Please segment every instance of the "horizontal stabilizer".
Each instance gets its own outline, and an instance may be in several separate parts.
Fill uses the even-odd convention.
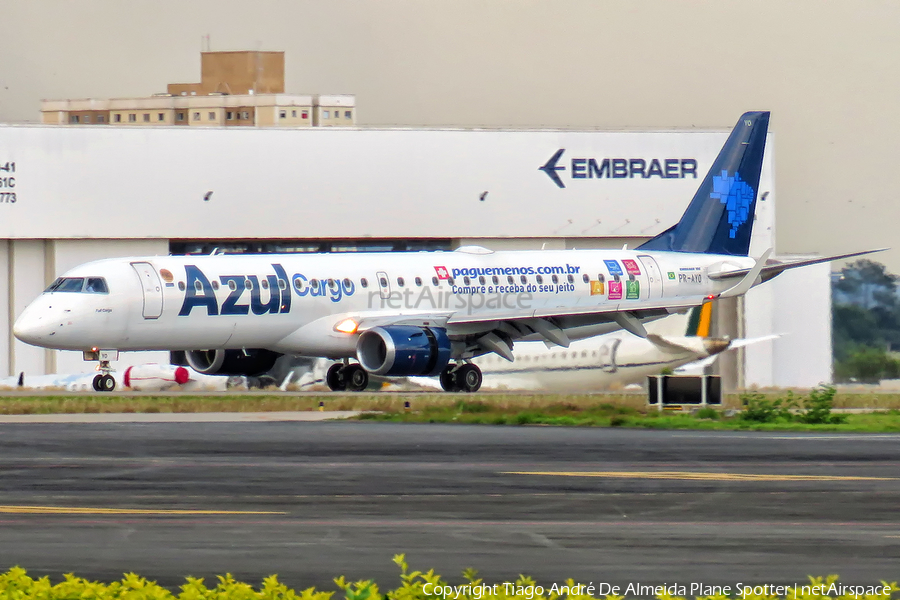
[[[670,354],[682,354],[688,352],[696,352],[696,349],[689,348],[675,343],[657,334],[648,334],[646,339],[663,351]]]
[[[762,267],[761,272],[764,280],[768,280],[786,270],[810,265],[856,257],[868,254],[880,252],[887,250],[888,248],[875,249],[845,254],[813,258],[787,262],[773,261]],[[709,273],[709,278],[715,280],[739,277],[743,276],[749,273],[750,269],[739,269],[735,270],[715,273]]]

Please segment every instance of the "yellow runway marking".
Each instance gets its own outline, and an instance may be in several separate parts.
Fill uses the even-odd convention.
[[[835,476],[799,475],[756,474],[722,473],[678,471],[638,472],[599,471],[597,472],[504,472],[504,474],[556,476],[644,479],[712,480],[725,481],[884,481],[897,480],[897,478],[883,477]]]
[[[116,515],[283,515],[288,513],[275,511],[234,511],[212,510],[182,510],[142,509],[121,509],[90,507],[61,507],[39,506],[18,506],[0,505],[0,514],[84,514],[99,515],[103,514]]]

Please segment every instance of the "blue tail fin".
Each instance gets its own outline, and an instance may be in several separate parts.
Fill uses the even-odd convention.
[[[652,250],[732,255],[748,255],[770,112],[748,112],[742,115],[697,191],[681,219],[677,224],[640,246],[640,250]]]

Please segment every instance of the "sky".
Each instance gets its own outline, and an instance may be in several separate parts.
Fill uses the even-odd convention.
[[[39,121],[39,99],[140,96],[165,91],[166,83],[199,81],[200,49],[207,34],[212,50],[278,50],[286,52],[286,91],[290,93],[355,93],[359,126],[454,126],[598,128],[730,128],[746,110],[771,110],[775,144],[778,252],[836,253],[894,245],[898,248],[875,257],[900,274],[900,244],[893,243],[900,216],[900,199],[890,179],[900,156],[900,2],[871,0],[826,3],[819,0],[700,1],[644,0],[262,0],[252,3],[229,0],[2,0],[3,30],[0,41],[0,122]]]

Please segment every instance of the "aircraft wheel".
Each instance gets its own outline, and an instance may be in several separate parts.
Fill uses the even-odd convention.
[[[342,363],[334,363],[328,370],[326,376],[326,383],[332,391],[344,391],[346,388],[346,383],[343,372],[345,367]]]
[[[454,392],[459,391],[456,381],[456,373],[452,371],[456,365],[449,365],[440,373],[439,379],[442,389],[447,392]]]
[[[356,392],[364,391],[368,385],[369,379],[368,373],[360,364],[353,364],[344,368],[341,375],[348,390]]]
[[[483,379],[481,371],[479,367],[473,364],[464,364],[455,372],[458,389],[468,393],[473,393],[478,391],[482,384]]]
[[[94,377],[92,384],[95,391],[102,392],[110,392],[115,389],[116,383],[113,376],[106,374],[99,374]]]

